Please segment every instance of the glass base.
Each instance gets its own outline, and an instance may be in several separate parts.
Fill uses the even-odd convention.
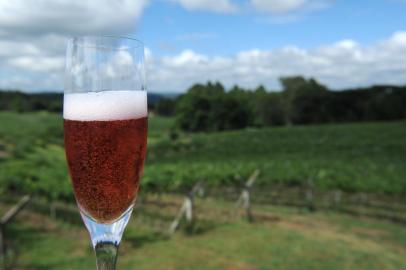
[[[90,217],[85,214],[81,211],[80,212],[83,220],[86,226],[91,238],[92,244],[94,248],[99,244],[104,243],[110,243],[116,246],[118,246],[120,242],[125,228],[131,216],[132,211],[134,207],[131,207],[116,221],[108,224],[98,223]]]

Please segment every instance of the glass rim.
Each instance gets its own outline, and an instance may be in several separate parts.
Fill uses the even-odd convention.
[[[116,35],[85,35],[81,36],[72,36],[68,38],[68,43],[74,44],[81,47],[98,48],[108,48],[116,50],[122,50],[131,48],[135,49],[139,48],[143,49],[144,47],[144,43],[140,40],[136,38],[124,36]],[[95,43],[89,44],[88,41],[93,41],[98,39],[113,40],[125,40],[130,42],[131,43],[125,46],[127,47],[123,48],[118,46],[114,46],[107,44],[97,44]]]

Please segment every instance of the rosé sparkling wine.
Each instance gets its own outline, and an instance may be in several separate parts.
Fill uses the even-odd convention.
[[[70,93],[64,95],[64,139],[69,170],[77,202],[83,213],[99,223],[111,223],[117,220],[128,210],[132,208],[138,191],[140,178],[142,174],[146,152],[147,134],[147,95],[145,91],[106,91],[104,92]]]

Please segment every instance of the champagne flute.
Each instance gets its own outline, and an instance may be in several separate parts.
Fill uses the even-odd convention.
[[[98,270],[110,270],[115,269],[118,248],[124,230],[130,218],[139,187],[139,182],[142,175],[146,152],[147,134],[147,96],[145,84],[144,49],[140,41],[128,38],[102,36],[100,37],[76,37],[69,40],[67,48],[63,115],[64,119],[64,135],[65,149],[72,185],[81,216],[89,232],[96,255]]]

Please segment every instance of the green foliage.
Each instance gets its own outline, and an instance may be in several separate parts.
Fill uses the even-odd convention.
[[[72,189],[68,176],[64,152],[64,150],[61,146],[55,145],[48,145],[44,148],[35,148],[24,157],[14,160],[9,160],[1,164],[1,176],[2,188],[12,192],[34,194],[45,197],[51,200],[60,199],[71,199]]]
[[[42,147],[50,143],[61,145],[63,140],[62,122],[60,117],[56,114],[44,112],[19,114],[11,112],[0,112],[0,145],[2,141],[5,145],[6,151],[15,157],[23,157],[27,152],[36,147]]]
[[[166,117],[155,116],[149,117],[148,126],[148,141],[159,139],[169,133],[171,129],[173,129],[174,122],[174,118]]]
[[[142,184],[143,190],[158,191],[173,191],[188,190],[196,181],[204,180],[208,187],[241,186],[242,182],[257,168],[262,171],[255,185],[267,189],[278,183],[286,185],[303,185],[308,178],[313,179],[316,189],[328,190],[338,188],[347,191],[381,193],[402,195],[406,193],[406,166],[406,143],[404,139],[406,132],[405,122],[286,127],[251,129],[206,134],[202,133],[185,134],[172,129],[173,118],[167,118],[152,116],[149,122],[148,153]],[[7,192],[39,194],[50,199],[72,199],[72,190],[68,178],[65,157],[62,144],[62,119],[57,115],[46,113],[17,114],[3,111],[0,115],[0,150],[3,154],[0,160],[0,194]]]
[[[176,100],[173,98],[163,98],[161,99],[160,99],[156,102],[154,110],[158,115],[165,116],[173,116],[175,112],[176,104]]]
[[[202,85],[198,84],[192,87],[188,92],[188,93],[180,97],[177,106],[177,122],[180,128],[189,131],[214,131],[238,129],[251,125],[253,117],[248,103],[244,102],[234,91],[226,93],[224,88],[220,83],[212,84],[210,82],[206,85]]]
[[[288,77],[280,79],[283,86],[283,91],[281,95],[285,110],[285,115],[286,123],[290,124],[294,123],[296,124],[311,123],[319,123],[328,122],[328,108],[324,102],[329,93],[326,86],[317,83],[314,79],[307,79],[300,77]],[[272,107],[272,104],[268,105]]]
[[[150,187],[175,190],[182,187],[186,189],[199,180],[205,180],[209,186],[234,185],[241,184],[235,176],[239,175],[246,179],[257,167],[262,171],[257,183],[265,187],[277,183],[283,183],[289,185],[302,185],[307,179],[312,178],[317,188],[328,189],[339,188],[343,190],[399,194],[406,194],[406,183],[401,175],[406,175],[405,159],[406,155],[406,143],[403,138],[406,133],[406,123],[388,123],[356,124],[298,127],[287,127],[264,129],[254,129],[207,134],[183,135],[175,144],[167,139],[150,146],[144,180],[146,185]]]
[[[286,120],[285,116],[284,101],[281,95],[277,93],[273,93],[255,92],[255,109],[256,121],[257,125],[262,126],[276,126],[283,125]]]
[[[7,110],[21,112],[35,111],[46,110],[52,112],[60,112],[62,109],[62,93],[48,93],[28,94],[20,92],[14,91],[0,91],[0,110]]]
[[[71,194],[71,188],[68,177],[63,147],[62,146],[63,137],[62,124],[62,120],[58,115],[45,112],[20,114],[9,112],[2,112],[0,115],[0,143],[5,145],[6,158],[0,161],[0,192],[8,192],[38,194],[46,197],[50,199],[63,198],[68,198]]]
[[[406,87],[384,86],[374,86],[369,88],[340,91],[329,91],[326,87],[310,77],[309,79],[299,76],[293,77],[284,77],[280,79],[283,88],[281,92],[269,92],[262,85],[253,91],[235,86],[228,91],[219,83],[196,84],[189,89],[187,93],[175,100],[171,100],[171,107],[176,102],[176,109],[175,113],[178,125],[182,130],[195,132],[202,131],[213,131],[239,129],[256,126],[271,126],[301,124],[310,124],[363,121],[388,120],[402,119],[406,118],[406,107],[402,105],[406,103]],[[163,107],[168,106],[163,100]],[[166,116],[166,112],[161,114]]]

